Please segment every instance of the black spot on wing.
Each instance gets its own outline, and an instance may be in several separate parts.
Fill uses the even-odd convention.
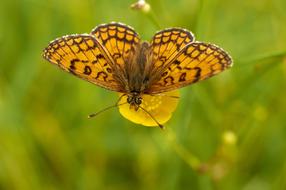
[[[84,74],[86,75],[90,75],[92,72],[91,68],[89,66],[85,66],[84,69]]]

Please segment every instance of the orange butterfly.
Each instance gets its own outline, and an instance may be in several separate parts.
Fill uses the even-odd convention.
[[[94,29],[90,34],[80,34],[64,36],[53,41],[44,50],[43,57],[50,62],[57,65],[64,70],[72,74],[106,89],[123,93],[127,98],[127,102],[131,108],[137,111],[139,108],[143,109],[141,105],[142,101],[142,96],[146,94],[153,95],[159,94],[174,90],[208,78],[217,74],[232,66],[232,59],[226,52],[217,46],[212,44],[195,41],[194,35],[189,31],[179,28],[172,28],[163,30],[156,33],[153,37],[150,43],[145,41],[141,41],[137,33],[130,27],[120,23],[110,22],[112,23],[100,25]],[[162,125],[157,122],[160,127]]]

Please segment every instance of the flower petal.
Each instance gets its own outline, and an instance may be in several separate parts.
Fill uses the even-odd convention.
[[[145,110],[149,112],[149,114],[144,111],[144,110],[140,108],[136,111],[134,109],[130,109],[130,105],[126,104],[119,106],[119,111],[123,117],[135,123],[150,127],[154,127],[158,126],[156,122],[152,119],[151,115],[161,124],[163,124],[167,122],[171,117],[173,112],[176,108],[179,100],[179,91],[177,90],[175,91],[167,92],[163,94],[153,95],[143,95],[142,98],[142,104],[139,106],[142,106]],[[127,102],[127,96],[123,96],[119,103],[119,104]],[[120,96],[122,95],[121,93]]]

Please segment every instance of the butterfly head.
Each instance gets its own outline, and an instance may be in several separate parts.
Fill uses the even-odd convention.
[[[127,101],[130,105],[130,109],[134,109],[136,111],[139,109],[140,105],[142,102],[142,98],[140,94],[140,93],[137,92],[133,92],[129,95],[128,96]]]

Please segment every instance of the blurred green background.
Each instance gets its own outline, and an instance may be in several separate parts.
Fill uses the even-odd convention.
[[[286,189],[286,76],[286,0],[243,0],[158,0],[149,1],[152,11],[147,14],[130,9],[130,5],[136,2],[129,0],[112,1],[108,0],[51,0],[47,1],[27,0],[3,0],[0,9],[0,189],[11,190],[15,189],[24,190],[45,189],[49,190],[66,189],[163,189],[172,190],[183,189],[206,190],[216,189],[239,190],[251,190]],[[52,40],[63,35],[75,33],[87,33],[98,24],[118,21],[133,26],[143,39],[149,40],[156,31],[168,27],[178,26],[191,30],[199,41],[212,42],[222,47],[230,53],[234,60],[234,67],[213,78],[182,89],[180,103],[171,120],[166,124],[167,130],[163,131],[156,128],[149,128],[134,124],[122,117],[115,108],[91,120],[86,119],[87,115],[114,103],[119,96],[66,73],[44,60],[41,56],[43,48]]]

